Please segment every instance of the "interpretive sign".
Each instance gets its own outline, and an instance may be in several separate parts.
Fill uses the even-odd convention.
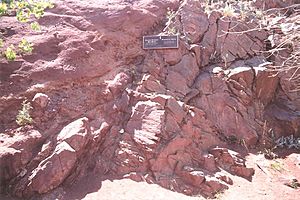
[[[171,49],[178,48],[178,43],[179,39],[177,34],[176,36],[144,36],[143,39],[143,49]]]

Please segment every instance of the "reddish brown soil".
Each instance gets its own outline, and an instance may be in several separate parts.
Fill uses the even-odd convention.
[[[279,199],[290,200],[296,200],[298,195],[300,194],[300,189],[293,189],[283,184],[294,178],[300,181],[300,157],[299,153],[292,153],[285,158],[281,158],[270,160],[264,158],[263,154],[250,154],[247,157],[247,166],[255,168],[255,174],[251,182],[243,178],[226,173],[235,182],[228,190],[223,193],[217,194],[215,198],[222,200],[231,200],[235,199],[252,200],[275,200]],[[197,200],[206,199],[200,196],[194,197],[188,196],[165,189],[157,185],[152,184],[148,184],[144,182],[135,182],[129,179],[115,180],[112,181],[106,180],[102,182],[97,190],[97,184],[93,178],[89,178],[73,188],[65,194],[63,200],[72,199],[78,199],[76,198],[87,200],[109,200],[113,199],[128,200],[163,200],[170,199],[175,200],[179,199],[186,200]],[[283,168],[279,171],[272,166],[273,163],[280,163],[277,165]],[[82,192],[85,191],[90,191],[84,195]]]
[[[263,154],[249,154],[247,157],[247,166],[255,168],[255,174],[251,182],[243,178],[229,174],[228,172],[227,175],[235,182],[229,189],[222,193],[216,195],[216,199],[221,200],[231,200],[235,199],[252,200],[275,200],[279,199],[290,200],[296,200],[298,195],[300,194],[300,188],[294,189],[284,184],[295,178],[300,181],[300,153],[289,153],[286,157],[269,160],[265,159]],[[165,200],[169,199],[176,200],[202,200],[206,198],[199,196],[192,197],[165,189],[155,184],[149,184],[145,182],[136,182],[129,179],[109,180],[107,179],[103,181],[100,177],[90,176],[71,186],[66,188],[60,187],[53,192],[39,199],[44,200],[50,200],[54,199],[63,200],[74,200],[78,199],[87,200],[110,200],[114,199],[125,200]],[[12,198],[0,196],[0,200],[17,200]],[[279,164],[272,165],[277,162]],[[227,173],[223,171],[222,173]]]

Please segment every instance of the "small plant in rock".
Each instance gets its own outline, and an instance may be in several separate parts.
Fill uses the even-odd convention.
[[[273,152],[274,148],[270,149],[265,148],[263,151],[264,156],[266,159],[270,159],[270,160],[278,158],[278,155]]]
[[[34,22],[30,24],[32,30],[36,31],[40,31],[41,29],[40,25],[38,24],[40,23]]]
[[[284,170],[283,164],[277,161],[274,162],[270,164],[271,169],[276,170],[274,171],[279,171],[280,172]]]
[[[217,200],[221,200],[223,195],[225,194],[221,191],[219,191],[215,193],[213,198]]]
[[[166,13],[166,18],[167,20],[166,25],[163,31],[165,33],[168,35],[174,35],[178,33],[178,31],[176,27],[175,20],[175,18],[177,14],[175,11],[169,8],[168,7],[167,15]]]
[[[7,6],[6,3],[0,3],[0,15],[1,15],[5,14],[7,10]]]
[[[167,30],[167,34],[170,35],[176,35],[178,32],[176,28],[175,27],[171,27],[173,28],[170,28]]]
[[[0,47],[1,49],[4,45],[4,42],[0,37]]]
[[[32,53],[33,49],[33,44],[29,42],[25,39],[22,39],[18,46],[21,51],[21,52],[26,53]]]
[[[27,125],[28,124],[32,124],[33,122],[33,120],[31,116],[30,115],[30,111],[32,108],[31,104],[29,104],[31,103],[26,101],[28,100],[24,100],[22,103],[22,108],[19,112],[16,118],[16,123],[21,126]]]
[[[7,48],[4,53],[5,56],[8,61],[14,61],[16,58],[16,53],[14,49],[15,49],[13,45],[11,45],[8,47]]]
[[[297,179],[292,179],[290,182],[286,183],[285,184],[285,185],[290,187],[294,189],[296,189],[300,188],[300,184]]]
[[[175,11],[169,8],[167,8],[167,17],[166,15],[167,19],[172,20],[176,15]]]
[[[226,5],[223,10],[223,15],[226,17],[233,17],[235,15],[235,11],[232,5],[230,4],[226,4]]]
[[[300,138],[296,138],[292,135],[288,136],[285,137],[283,136],[279,138],[279,139],[275,141],[276,145],[276,147],[282,148],[285,147],[290,148],[288,149],[293,148],[300,149]]]

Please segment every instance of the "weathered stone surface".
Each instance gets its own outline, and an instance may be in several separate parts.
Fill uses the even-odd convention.
[[[150,75],[145,75],[142,80],[143,82],[142,86],[147,90],[144,90],[144,91],[140,89],[139,91],[148,92],[146,91],[161,93],[165,93],[166,89],[165,86],[160,83],[160,81],[159,81],[154,77]]]
[[[172,116],[173,116],[177,123],[181,123],[184,118],[186,114],[183,107],[183,106],[182,102],[181,105],[173,98],[168,98],[167,100],[166,109],[167,107],[170,111]]]
[[[196,58],[189,54],[184,56],[183,56],[181,61],[177,64],[168,68],[168,69],[176,72],[183,76],[186,79],[187,83],[187,84],[190,88],[194,82],[194,81],[198,74],[199,70],[199,68],[196,62]]]
[[[290,6],[298,2],[296,1],[298,0],[283,0],[285,1],[279,0],[258,0],[253,3],[257,8],[262,8],[266,10],[273,8],[282,8]]]
[[[263,122],[267,119],[267,124],[272,126],[275,136],[299,132],[299,93],[292,93],[293,86],[286,81],[287,75],[283,77],[274,76],[265,68],[271,65],[260,53],[265,47],[266,32],[262,31],[247,31],[256,27],[255,21],[241,22],[235,18],[223,17],[221,12],[217,11],[206,14],[201,5],[202,1],[154,0],[78,1],[74,0],[66,1],[54,0],[55,8],[48,10],[39,21],[44,31],[40,34],[29,35],[30,30],[18,24],[11,17],[1,16],[0,27],[7,27],[12,24],[11,28],[16,34],[10,36],[4,35],[5,42],[9,45],[19,41],[23,37],[34,43],[34,54],[18,57],[16,61],[8,63],[0,57],[0,71],[1,75],[0,94],[0,137],[0,186],[19,197],[29,197],[36,193],[48,192],[64,183],[67,185],[91,172],[104,177],[125,177],[138,181],[145,180],[179,192],[191,195],[203,194],[210,197],[222,190],[228,188],[226,184],[234,184],[231,179],[222,173],[222,169],[250,180],[255,171],[245,166],[245,158],[229,150],[233,146],[245,149],[255,147],[262,135]],[[180,35],[179,49],[149,50],[142,50],[141,39],[143,35],[158,34],[163,32],[168,8],[174,10],[175,16],[173,20]],[[34,122],[32,126],[38,131],[29,131],[32,127],[17,128],[15,117],[24,98],[31,99],[34,108],[31,112]],[[246,34],[228,33],[228,31],[238,32],[246,30]]]
[[[215,157],[213,155],[209,154],[208,155],[204,155],[204,161],[203,168],[209,171],[210,171],[214,172],[218,170],[217,166],[215,165],[217,164],[215,160]]]
[[[191,43],[196,43],[201,39],[208,28],[209,24],[209,22],[207,16],[204,12],[203,8],[201,6],[201,2],[199,1],[195,1],[190,0],[186,1],[182,8],[181,15],[181,19],[183,26],[183,30],[186,35],[186,36]]]
[[[247,179],[251,179],[251,178],[254,174],[255,173],[254,169],[250,168],[247,168],[243,166],[232,166],[230,169],[232,173],[238,175],[236,176],[240,176],[243,177]]]
[[[227,185],[217,180],[219,179],[212,177],[208,177],[205,182],[205,186],[203,186],[204,194],[209,197],[214,197],[214,195],[218,192],[222,191],[229,188]]]
[[[180,73],[173,71],[169,71],[168,76],[167,74],[166,85],[167,89],[168,89],[173,92],[177,94],[177,95],[182,97],[186,95],[190,90],[187,84],[188,84],[186,79]]]
[[[277,88],[279,82],[279,78],[275,76],[275,78],[273,73],[268,72],[266,67],[255,67],[254,69],[256,74],[255,91],[256,97],[265,105],[269,104],[272,99],[274,98],[275,92]]]
[[[32,102],[42,108],[45,108],[47,105],[49,101],[49,97],[45,94],[41,93],[37,93],[32,100]]]
[[[57,137],[57,143],[58,145],[63,142],[67,142],[77,153],[80,153],[85,147],[89,138],[90,130],[89,122],[88,118],[84,117],[84,118],[79,119],[69,124],[61,130]]]
[[[133,112],[130,120],[127,125],[126,130],[127,133],[131,134],[135,142],[148,148],[152,149],[152,147],[157,145],[157,142],[159,142],[161,137],[161,132],[163,124],[164,118],[164,114],[165,112],[159,104],[149,101],[143,102],[138,102],[133,109]]]
[[[22,129],[18,129],[17,132],[11,133],[15,135],[11,137],[0,133],[1,142],[0,149],[1,149],[0,154],[0,176],[1,188],[4,188],[2,184],[7,184],[7,181],[17,176],[24,176],[23,172],[25,167],[31,160],[35,155],[35,151],[42,142],[42,136],[40,132],[36,130],[32,130],[24,131],[24,133]]]
[[[208,151],[218,159],[216,160],[219,166],[223,169],[229,172],[245,178],[250,180],[254,173],[254,169],[250,168],[247,168],[245,165],[245,160],[240,157],[237,153],[227,149],[221,148],[215,148]]]
[[[180,40],[179,43],[179,48],[177,49],[168,49],[158,50],[159,54],[161,54],[167,64],[168,63],[170,65],[174,65],[180,62],[182,58],[183,55],[187,53],[187,50],[185,45],[183,41]]]
[[[221,180],[230,185],[233,185],[233,183],[232,179],[227,176],[223,175],[219,175],[221,176],[217,176],[216,178]]]
[[[76,151],[66,142],[62,142],[57,146],[52,155],[47,158],[41,162],[37,168],[33,171],[29,178],[30,182],[27,189],[31,192],[45,193],[55,188],[60,185],[63,181],[70,173],[75,164],[76,160]]]
[[[205,177],[203,172],[201,171],[194,170],[191,168],[187,167],[183,167],[182,171],[178,172],[178,173],[183,180],[184,181],[196,187],[201,187],[200,185],[205,181]]]
[[[114,79],[114,80],[108,82],[108,86],[107,86],[110,91],[111,91],[113,95],[116,95],[120,93],[126,88],[126,84],[130,82],[131,77],[128,74],[124,73],[120,72],[122,73],[117,74]]]

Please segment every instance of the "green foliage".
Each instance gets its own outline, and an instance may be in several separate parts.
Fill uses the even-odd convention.
[[[230,4],[226,4],[225,8],[223,10],[223,15],[229,17],[233,17],[235,15],[235,11],[232,5]]]
[[[0,15],[6,14],[7,12],[10,13],[14,11],[16,14],[17,19],[21,22],[27,22],[30,20],[31,16],[33,16],[38,19],[42,17],[44,14],[45,9],[49,8],[53,8],[53,4],[48,1],[42,0],[35,0],[37,1],[30,0],[24,1],[26,0],[22,0],[16,1],[18,0],[14,0],[10,1],[6,1],[6,3],[2,3],[3,5],[2,13],[1,10],[1,5],[0,8]]]
[[[0,16],[6,13],[7,9],[7,7],[6,3],[0,3]]]
[[[29,104],[31,103],[26,101],[28,100],[24,100],[22,103],[22,108],[19,112],[16,118],[16,123],[21,126],[27,125],[28,124],[32,124],[33,122],[33,120],[30,115],[30,111],[32,108],[31,104]]]
[[[5,56],[8,61],[14,61],[16,58],[16,53],[14,49],[15,49],[13,45],[9,45],[11,46],[7,47],[6,51],[4,53]]]
[[[283,164],[277,161],[274,162],[270,164],[271,169],[276,170],[274,171],[279,171],[280,172],[284,170],[284,168]]]
[[[175,20],[177,13],[173,10],[169,8],[167,9],[166,18],[167,20],[166,25],[163,31],[165,34],[170,35],[174,35],[178,34],[178,31],[176,25]]]
[[[4,45],[4,42],[0,37],[0,47],[1,49]]]
[[[40,31],[41,29],[41,28],[38,22],[34,22],[30,24],[32,30],[36,31]]]
[[[176,12],[173,10],[169,8],[167,8],[167,16],[166,16],[168,20],[171,20],[176,17]]]
[[[32,43],[29,43],[26,39],[22,39],[18,46],[21,51],[25,53],[32,53],[33,47]]]
[[[35,17],[39,19],[40,18],[44,15],[44,10],[48,8],[53,8],[53,4],[47,1],[36,1],[38,2],[34,2],[32,5],[32,13],[33,13]]]
[[[23,10],[19,10],[21,11],[18,11],[16,16],[18,20],[18,21],[23,22],[23,23],[28,22],[30,16],[30,12],[27,12]]]
[[[40,25],[35,20],[40,18],[44,15],[45,9],[49,8],[53,8],[54,6],[50,1],[46,0],[0,0],[0,18],[4,15],[8,15],[13,16],[14,14],[16,18],[19,22],[24,23],[31,21],[30,26],[32,30],[36,31],[40,31],[41,29]],[[23,53],[31,53],[33,50],[33,45],[23,38],[22,40],[18,46],[22,54]],[[16,51],[15,53],[14,49],[12,45],[11,46],[7,48],[5,52],[3,52],[7,60],[11,61],[15,60],[16,56]],[[0,48],[4,46],[4,42],[0,38]],[[1,37],[1,32],[0,35]]]

